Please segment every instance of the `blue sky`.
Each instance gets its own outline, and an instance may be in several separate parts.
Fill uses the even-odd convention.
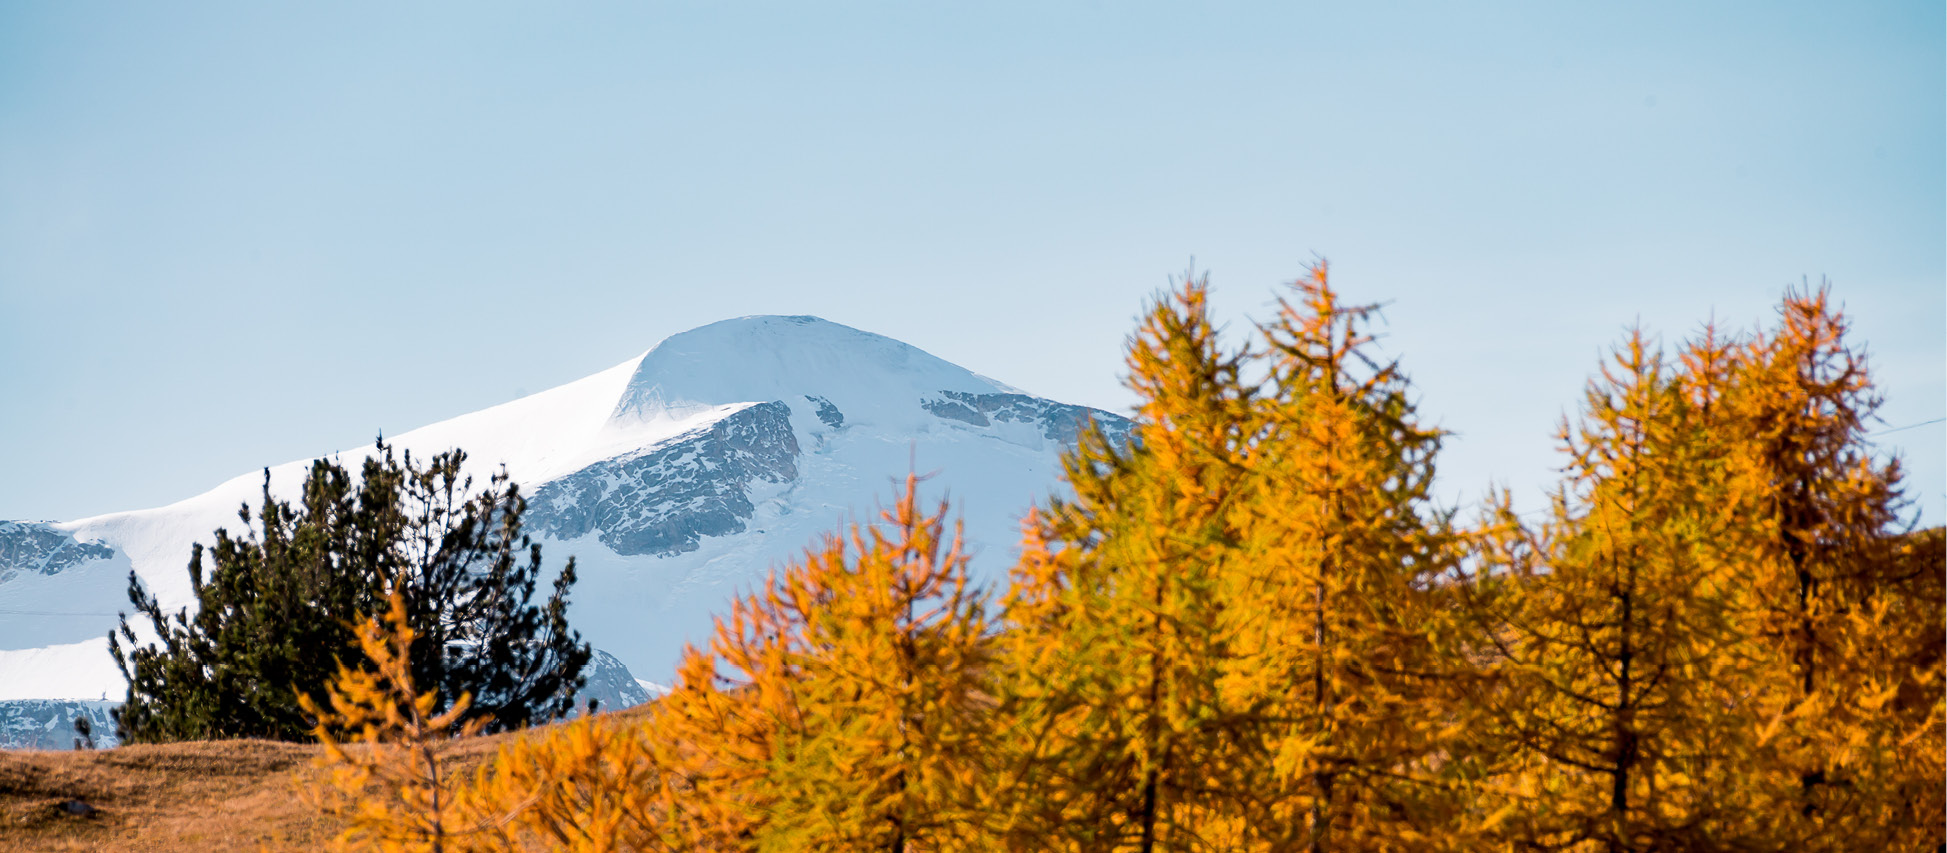
[[[1547,4],[1040,3],[162,4],[0,4],[0,518],[65,518],[170,503],[257,467],[345,448],[571,380],[632,357],[666,335],[732,315],[805,312],[896,337],[1033,393],[1120,410],[1120,346],[1143,302],[1196,257],[1234,329],[1318,255],[1351,297],[1390,300],[1385,344],[1421,386],[1423,412],[1457,433],[1442,460],[1453,500],[1505,481],[1531,507],[1553,475],[1552,430],[1608,347],[1636,320],[1675,342],[1708,317],[1747,327],[1766,320],[1787,284],[1828,277],[1872,353],[1890,428],[1947,416],[1947,84],[1941,3]],[[1947,504],[1942,424],[1881,436],[1910,466],[1910,489],[1931,524]]]

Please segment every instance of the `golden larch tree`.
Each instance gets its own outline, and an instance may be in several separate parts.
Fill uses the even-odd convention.
[[[358,648],[369,668],[342,665],[328,687],[327,708],[302,695],[299,700],[305,712],[317,721],[314,731],[326,751],[319,762],[328,775],[312,793],[323,810],[345,820],[348,826],[336,841],[338,850],[378,850],[384,853],[452,853],[473,849],[490,820],[482,820],[465,795],[471,786],[468,775],[457,770],[448,756],[452,736],[476,733],[488,722],[483,718],[462,724],[469,705],[468,696],[460,695],[446,711],[435,713],[440,701],[436,691],[418,691],[411,672],[410,652],[417,635],[410,624],[402,592],[395,585],[389,591],[387,612],[354,625]]]
[[[1137,426],[1126,447],[1093,430],[1064,462],[1072,497],[1032,513],[1025,525],[1025,541],[1005,598],[1004,671],[999,712],[1009,768],[995,784],[995,810],[1014,849],[1071,850],[1233,850],[1240,816],[1224,802],[1243,735],[1219,702],[1219,684],[1233,624],[1224,613],[1220,585],[1238,538],[1227,513],[1245,474],[1236,454],[1249,430],[1248,395],[1238,377],[1239,357],[1222,353],[1207,308],[1207,280],[1186,276],[1178,289],[1154,303],[1128,347],[1126,384],[1138,394]]]
[[[564,853],[659,853],[699,849],[671,816],[682,814],[676,803],[689,803],[687,792],[677,790],[678,778],[664,767],[669,750],[659,738],[652,720],[660,706],[652,706],[647,714],[593,714],[535,731],[525,732],[501,746],[492,758],[472,779],[464,797],[475,813],[503,816],[486,824],[469,850],[543,850]]]
[[[1511,584],[1499,636],[1503,684],[1490,708],[1508,741],[1513,783],[1500,790],[1513,812],[1496,830],[1514,848],[1628,851],[1721,849],[1734,835],[1726,823],[1738,811],[1730,784],[1741,772],[1737,721],[1748,718],[1749,704],[1735,694],[1737,585],[1742,584],[1718,546],[1735,517],[1725,509],[1723,460],[1709,440],[1705,405],[1716,392],[1687,386],[1639,329],[1632,333],[1589,387],[1579,423],[1560,427],[1566,480],[1554,503],[1553,519],[1527,543],[1489,550],[1489,556],[1519,556],[1502,568]]]
[[[1230,526],[1241,532],[1235,568],[1224,577],[1230,620],[1238,626],[1223,682],[1224,706],[1251,722],[1255,741],[1241,755],[1255,766],[1235,788],[1254,841],[1277,850],[1403,850],[1465,847],[1458,816],[1465,763],[1457,753],[1465,721],[1459,702],[1474,682],[1472,662],[1452,614],[1460,548],[1448,517],[1429,497],[1442,432],[1419,421],[1398,362],[1379,360],[1369,328],[1378,307],[1342,302],[1322,261],[1292,284],[1294,298],[1280,298],[1277,319],[1260,325],[1267,382],[1254,398],[1247,487],[1229,510]]]
[[[1752,834],[1793,849],[1849,849],[1910,843],[1936,847],[1942,840],[1940,750],[1918,751],[1917,744],[1938,743],[1942,704],[1939,584],[1916,563],[1900,515],[1903,503],[1899,460],[1880,458],[1865,436],[1880,401],[1863,352],[1846,339],[1849,323],[1824,287],[1786,293],[1775,327],[1753,338],[1740,350],[1724,433],[1736,494],[1737,540],[1753,596],[1745,624],[1764,666],[1751,683],[1764,704],[1757,721],[1763,748],[1752,783],[1766,800]]]
[[[1375,308],[1341,304],[1321,263],[1294,285],[1298,296],[1239,353],[1225,353],[1208,313],[1206,280],[1190,278],[1150,310],[1128,351],[1129,385],[1139,396],[1138,427],[1126,448],[1092,435],[1065,466],[1074,496],[1032,516],[1006,604],[1004,720],[1019,763],[1009,819],[1026,847],[1087,850],[1217,849],[1334,850],[1458,848],[1462,780],[1473,759],[1458,755],[1462,705],[1475,669],[1451,610],[1459,540],[1428,496],[1440,433],[1418,422],[1398,366],[1376,360],[1365,327]]]
[[[729,619],[720,619],[710,655],[690,649],[675,688],[652,719],[653,736],[672,745],[663,765],[672,776],[671,829],[701,849],[913,851],[966,848],[978,835],[973,805],[987,743],[989,635],[983,593],[970,583],[957,525],[948,528],[945,503],[929,514],[918,503],[918,477],[908,475],[904,492],[879,527],[854,527],[776,573],[763,590],[735,601]]]

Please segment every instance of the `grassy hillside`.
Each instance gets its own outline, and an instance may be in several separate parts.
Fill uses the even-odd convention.
[[[21,751],[0,753],[0,851],[108,850],[151,851],[255,850],[262,843],[274,849],[317,849],[335,833],[298,795],[299,784],[318,748],[263,740],[133,746],[94,752]],[[71,815],[62,806],[76,799],[98,810],[89,815]]]
[[[320,748],[309,744],[243,740],[126,746],[93,752],[0,750],[0,853],[109,850],[139,853],[216,853],[220,851],[312,851],[324,848],[340,827],[320,816],[304,797]],[[491,755],[506,735],[469,739],[451,753],[462,766],[471,766]],[[97,811],[84,817],[68,813],[62,806],[77,799]]]

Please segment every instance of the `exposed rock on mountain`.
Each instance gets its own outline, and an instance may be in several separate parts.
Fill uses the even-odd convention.
[[[86,717],[90,723],[90,730],[96,748],[108,748],[119,745],[115,724],[109,712],[121,703],[114,701],[63,700],[30,699],[24,700],[0,701],[0,749],[27,749],[60,750],[72,749],[78,735],[73,724],[77,718]]]
[[[529,528],[565,540],[592,533],[616,554],[665,556],[695,550],[701,537],[743,533],[755,509],[748,498],[753,483],[784,484],[796,479],[799,447],[790,424],[791,409],[780,400],[751,406],[706,426],[699,427],[649,448],[616,456],[541,485],[529,501]]]
[[[77,541],[72,534],[58,529],[45,522],[0,521],[0,585],[22,573],[54,574],[66,568],[92,560],[105,560],[114,556],[113,549],[101,543]]]
[[[1101,421],[1106,434],[1117,443],[1126,441],[1130,424],[1122,418],[1103,418],[1101,412],[1085,407],[1059,403],[1023,394],[974,394],[943,390],[942,399],[921,400],[922,407],[936,416],[984,428],[995,423],[1021,423],[1036,426],[1045,438],[1065,447],[1076,444],[1081,431],[1092,421]]]
[[[1091,420],[1116,440],[1126,440],[1129,422],[1106,412],[1035,397],[889,338],[811,317],[756,316],[724,321],[672,336],[644,354],[602,372],[528,397],[396,435],[390,444],[426,456],[455,447],[466,450],[470,474],[480,481],[503,466],[529,497],[528,531],[538,537],[552,566],[577,558],[579,582],[572,594],[570,621],[604,655],[599,681],[615,690],[604,707],[639,701],[635,676],[667,683],[685,643],[704,644],[731,597],[761,584],[767,572],[851,521],[871,521],[909,470],[923,474],[927,500],[948,496],[963,520],[977,582],[997,580],[1008,561],[1024,510],[1059,488],[1059,455]],[[237,524],[236,507],[259,502],[265,475],[253,471],[177,504],[51,525],[19,522],[0,525],[0,612],[42,614],[0,623],[0,699],[120,698],[125,688],[102,639],[126,606],[126,576],[132,570],[167,610],[195,605],[185,568],[192,544]],[[309,459],[270,468],[271,493],[287,499],[296,496]],[[373,451],[369,446],[339,454],[347,465]]]
[[[597,710],[617,710],[641,704],[649,700],[652,696],[632,675],[622,662],[607,652],[596,650],[584,671],[587,681],[586,686],[577,695],[577,708],[585,708],[589,699],[597,700]]]

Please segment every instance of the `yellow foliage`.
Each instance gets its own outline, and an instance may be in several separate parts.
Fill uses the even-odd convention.
[[[1344,304],[1320,264],[1293,285],[1297,300],[1281,299],[1278,318],[1262,325],[1269,380],[1253,397],[1257,418],[1248,460],[1248,489],[1235,508],[1241,559],[1226,579],[1233,616],[1243,628],[1224,688],[1250,720],[1269,761],[1242,780],[1252,834],[1273,849],[1395,850],[1465,849],[1471,844],[1457,817],[1472,762],[1462,736],[1471,724],[1461,699],[1480,689],[1475,657],[1457,623],[1453,590],[1461,583],[1461,540],[1429,497],[1442,432],[1419,422],[1398,364],[1375,359],[1369,327],[1377,306]]]
[[[735,601],[728,619],[720,619],[711,654],[689,650],[675,688],[653,715],[656,737],[670,743],[667,769],[681,780],[682,797],[672,802],[669,823],[697,849],[964,850],[979,834],[973,805],[981,775],[980,754],[988,739],[985,686],[990,644],[981,593],[969,585],[957,524],[948,537],[944,504],[930,514],[918,507],[918,477],[908,476],[903,494],[877,527],[854,527],[773,575],[763,590]]]
[[[353,668],[341,664],[328,692],[329,708],[321,708],[307,696],[300,699],[306,713],[318,720],[315,731],[326,753],[319,763],[328,770],[328,781],[314,793],[323,809],[346,820],[348,827],[336,842],[338,849],[395,853],[447,853],[469,849],[467,841],[485,826],[462,799],[468,781],[441,758],[469,704],[463,695],[445,713],[433,714],[439,700],[435,691],[417,692],[410,670],[410,648],[417,635],[408,622],[403,595],[395,588],[389,594],[389,609],[381,619],[367,620],[355,625],[358,647],[372,669]],[[482,720],[459,727],[458,734],[473,734],[486,721]]]
[[[1822,288],[1786,294],[1776,327],[1749,340],[1737,353],[1720,440],[1726,447],[1735,502],[1726,507],[1738,520],[1730,536],[1751,595],[1743,626],[1754,665],[1748,688],[1756,695],[1765,735],[1746,786],[1755,798],[1751,834],[1777,845],[1803,850],[1936,847],[1943,842],[1941,760],[1937,748],[1922,755],[1902,744],[1940,741],[1942,612],[1938,537],[1901,536],[1901,470],[1897,459],[1880,459],[1864,438],[1879,401],[1863,354],[1845,339],[1849,323]]]
[[[1150,310],[1129,351],[1130,387],[1140,395],[1138,432],[1127,449],[1091,434],[1065,469],[1075,497],[1032,515],[1007,597],[1002,716],[1014,787],[996,789],[1010,835],[1022,849],[1430,849],[1465,845],[1450,829],[1461,783],[1456,737],[1464,728],[1456,703],[1473,670],[1435,582],[1456,568],[1459,541],[1427,499],[1439,433],[1416,423],[1400,371],[1372,360],[1364,326],[1374,308],[1341,305],[1321,264],[1293,286],[1299,298],[1260,330],[1262,344],[1228,356],[1218,346],[1203,280],[1189,280]]]
[[[1898,462],[1877,460],[1862,431],[1878,402],[1862,357],[1843,340],[1847,324],[1822,291],[1787,294],[1778,327],[1740,342],[1707,327],[1672,367],[1640,333],[1632,334],[1590,389],[1579,426],[1562,428],[1568,476],[1550,524],[1526,532],[1503,506],[1481,554],[1503,577],[1483,625],[1500,641],[1493,735],[1503,740],[1493,796],[1522,805],[1517,819],[1499,821],[1495,831],[1511,845],[1622,850],[1788,849],[1793,850],[1932,849],[1942,842],[1942,617],[1938,534],[1915,538],[1900,531]]]
[[[1502,566],[1509,580],[1497,621],[1506,628],[1499,667],[1504,677],[1493,706],[1497,735],[1506,738],[1507,770],[1526,784],[1500,794],[1521,807],[1522,817],[1498,830],[1510,845],[1624,850],[1724,848],[1740,806],[1734,794],[1750,702],[1738,690],[1735,614],[1739,609],[1737,567],[1718,549],[1735,517],[1721,510],[1727,501],[1722,453],[1709,441],[1715,381],[1687,384],[1638,331],[1631,334],[1589,388],[1580,423],[1559,430],[1568,473],[1551,521],[1536,534],[1505,526],[1499,532],[1525,541],[1493,549],[1495,554],[1522,553],[1525,559]],[[1716,339],[1710,334],[1692,354],[1702,370],[1717,370]]]
[[[707,650],[686,649],[675,689],[643,714],[585,719],[519,737],[465,780],[442,769],[439,753],[466,703],[437,718],[404,667],[412,636],[398,610],[359,630],[369,669],[344,669],[319,720],[348,847],[391,850],[1609,851],[1935,849],[1943,843],[1947,565],[1941,532],[1902,530],[1898,463],[1875,456],[1861,432],[1878,398],[1824,291],[1786,296],[1778,328],[1740,339],[1710,327],[1668,357],[1640,331],[1619,345],[1559,433],[1565,476],[1546,521],[1524,525],[1502,491],[1468,530],[1429,497],[1442,432],[1419,421],[1402,371],[1374,355],[1372,307],[1342,303],[1319,264],[1241,348],[1227,352],[1209,315],[1207,281],[1188,278],[1148,310],[1128,348],[1128,384],[1140,400],[1128,445],[1090,429],[1064,463],[1072,496],[1032,509],[995,619],[941,507],[922,513],[914,476],[882,523],[833,536],[732,604]]]
[[[1207,312],[1205,283],[1186,280],[1182,288],[1150,311],[1128,352],[1129,386],[1140,395],[1138,430],[1127,450],[1091,430],[1064,468],[1075,497],[1029,515],[1022,555],[1006,592],[1001,720],[1005,770],[990,799],[1003,835],[1014,849],[1106,850],[1126,848],[1223,849],[1234,844],[1241,815],[1219,795],[1240,770],[1223,762],[1244,735],[1220,699],[1220,681],[1235,623],[1223,618],[1217,584],[1235,548],[1224,508],[1236,495],[1241,473],[1235,454],[1249,428],[1237,359],[1221,355]]]
[[[474,779],[467,796],[479,813],[507,815],[507,819],[491,824],[478,843],[483,849],[559,851],[563,853],[605,853],[609,851],[674,851],[700,849],[673,830],[671,778],[664,773],[650,724],[610,715],[590,716],[525,735],[504,746]]]

